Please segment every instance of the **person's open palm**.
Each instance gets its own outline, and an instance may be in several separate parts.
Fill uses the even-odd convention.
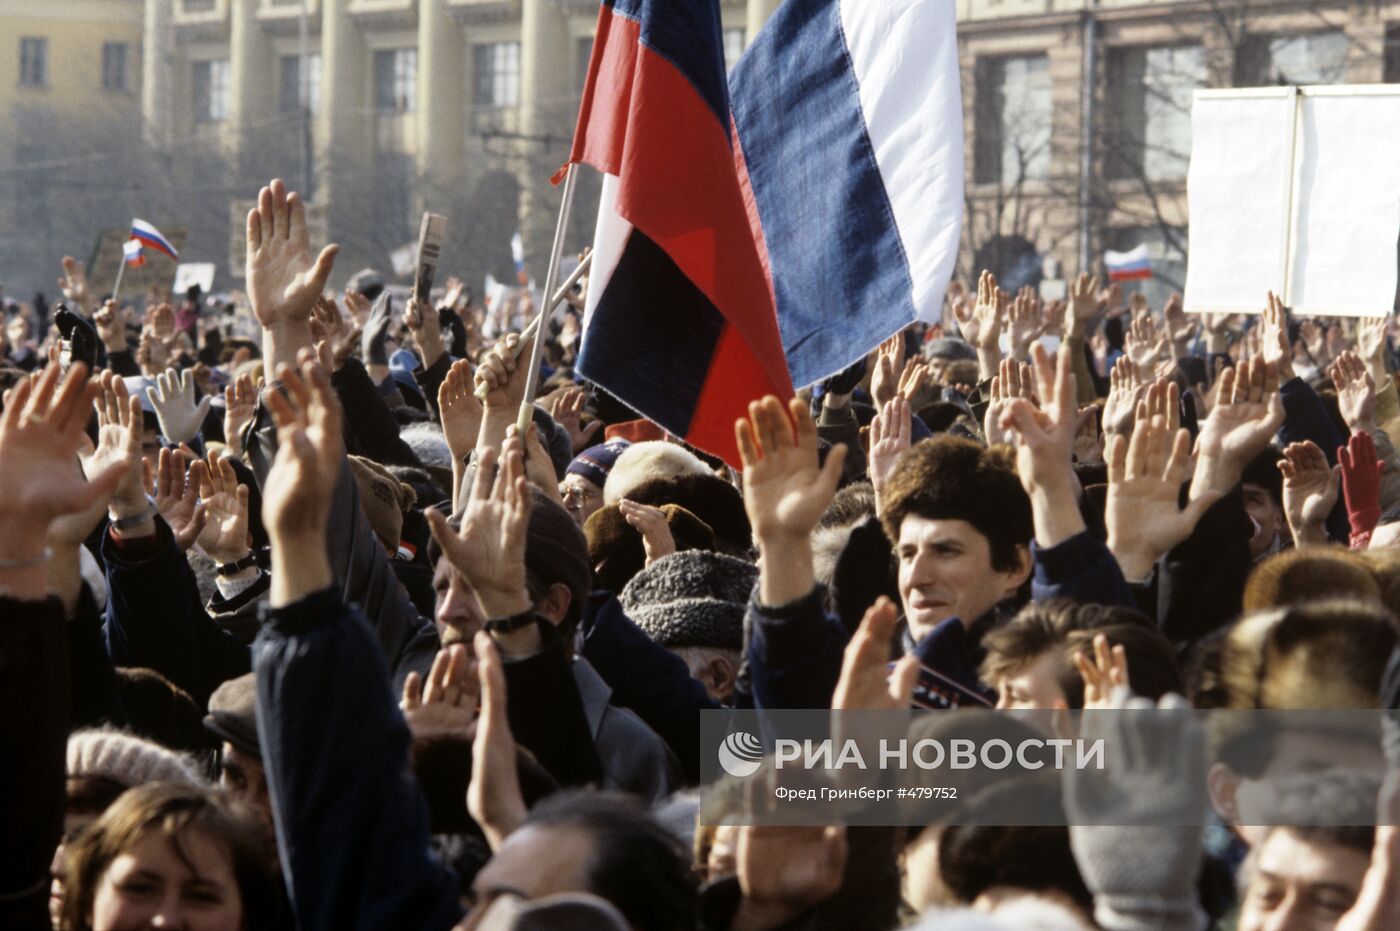
[[[743,467],[743,489],[746,509],[755,534],[762,540],[806,540],[833,497],[840,479],[846,452],[844,444],[831,449],[824,466],[819,463],[816,428],[806,404],[796,397],[789,402],[787,413],[778,397],[769,396],[749,405],[749,418],[736,422],[736,436]]]
[[[1279,373],[1276,364],[1257,357],[1242,361],[1237,367],[1225,370],[1220,377],[1218,402],[1201,428],[1199,440],[1202,455],[1223,455],[1242,465],[1260,453],[1284,423],[1284,410],[1279,391]]]
[[[329,244],[313,260],[303,202],[297,193],[288,193],[280,178],[260,190],[258,206],[247,215],[247,245],[246,274],[250,301],[259,323],[269,329],[306,322],[310,318],[316,297],[323,293],[339,246]]]
[[[1297,538],[1309,528],[1318,527],[1324,524],[1336,504],[1340,491],[1341,466],[1330,466],[1324,452],[1311,440],[1292,444],[1284,449],[1284,459],[1278,463],[1283,476],[1282,495],[1285,514],[1297,542],[1302,543]]]
[[[345,455],[341,411],[327,372],[317,363],[310,348],[300,353],[299,370],[283,364],[277,374],[283,390],[267,392],[266,401],[276,426],[278,447],[276,457],[262,488],[263,523],[274,536],[287,539],[324,533],[330,502]]]
[[[249,492],[247,487],[239,483],[236,472],[228,459],[211,452],[204,467],[191,473],[191,480],[198,480],[200,497],[207,513],[207,521],[196,542],[199,547],[218,563],[232,562],[246,554],[249,548],[248,522]]]

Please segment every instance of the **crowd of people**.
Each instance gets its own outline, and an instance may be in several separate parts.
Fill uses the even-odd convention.
[[[336,248],[313,251],[300,198],[274,180],[248,216],[247,293],[225,302],[103,299],[69,259],[52,306],[7,304],[0,380],[0,927],[18,929],[635,929],[1012,929],[1380,931],[1400,927],[1400,793],[1377,773],[1400,761],[1400,739],[1314,723],[1233,737],[1182,725],[1174,753],[1118,760],[1119,795],[1165,809],[1159,826],[1074,823],[1085,786],[1050,774],[1008,774],[913,826],[777,826],[702,815],[701,712],[728,709],[933,710],[912,719],[923,733],[974,735],[1017,710],[1183,709],[1379,710],[1400,704],[1400,455],[1391,439],[1400,425],[1391,319],[1298,320],[1271,294],[1259,316],[1190,315],[1080,274],[1062,303],[1003,291],[990,273],[949,291],[944,323],[899,332],[862,362],[789,400],[757,397],[735,429],[742,469],[686,446],[571,370],[581,334],[575,307],[523,337],[531,306],[482,307],[460,282],[397,309],[380,275],[357,273],[339,299],[328,295]],[[516,428],[535,337],[542,340],[540,387],[528,430]],[[1202,781],[1212,812],[1166,812],[1179,786]],[[1278,805],[1319,815],[1313,826],[1289,826]]]

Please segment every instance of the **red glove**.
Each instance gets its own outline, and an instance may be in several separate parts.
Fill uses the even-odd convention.
[[[1379,459],[1371,436],[1365,432],[1358,432],[1351,437],[1347,445],[1338,449],[1338,459],[1341,466],[1342,485],[1351,531],[1351,548],[1360,549],[1365,547],[1380,518],[1380,477],[1383,464]]]

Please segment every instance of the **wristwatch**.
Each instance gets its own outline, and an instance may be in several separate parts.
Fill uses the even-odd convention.
[[[141,512],[122,518],[113,518],[109,515],[111,526],[119,532],[129,530],[139,526],[156,515],[158,511],[155,500],[147,495],[147,505]]]
[[[522,629],[535,623],[539,615],[531,608],[519,614],[509,617],[487,620],[484,625],[484,629],[489,633],[503,634],[513,632]]]
[[[258,555],[256,551],[250,551],[246,556],[234,562],[219,564],[216,571],[220,577],[232,577],[249,568],[256,566],[258,562]]]

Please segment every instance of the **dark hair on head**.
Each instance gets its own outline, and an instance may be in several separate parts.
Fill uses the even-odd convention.
[[[1171,643],[1139,612],[1124,607],[1079,603],[1063,598],[1028,604],[1008,623],[988,633],[982,641],[987,654],[979,673],[984,682],[994,684],[1001,676],[1012,675],[1050,651],[1056,651],[1060,658],[1055,676],[1070,709],[1083,708],[1083,681],[1074,666],[1073,657],[1077,652],[1091,651],[1094,638],[1101,633],[1107,637],[1111,646],[1122,646],[1126,653],[1130,682],[1135,694],[1155,700],[1168,693],[1183,691],[1182,678]]]
[[[173,750],[191,753],[197,753],[212,749],[213,745],[203,723],[203,714],[191,696],[159,672],[143,667],[116,667],[114,684],[117,696],[126,716],[126,730]]]
[[[282,907],[281,885],[268,860],[258,821],[216,791],[165,783],[155,783],[129,789],[85,832],[66,849],[65,892],[62,926],[71,931],[90,931],[95,896],[102,879],[114,861],[153,831],[166,838],[183,864],[195,872],[187,847],[189,832],[197,832],[218,846],[230,859],[241,902],[244,927],[251,929],[276,927]]]
[[[591,839],[593,851],[588,866],[588,891],[600,896],[621,910],[631,927],[640,931],[692,931],[696,923],[697,893],[690,865],[690,854],[683,844],[652,817],[637,798],[619,793],[584,790],[558,792],[532,808],[527,819],[526,826],[577,830]]]
[[[842,527],[857,523],[876,513],[876,503],[873,485],[868,480],[850,484],[840,489],[833,498],[820,519],[816,529],[824,529],[830,527]]]
[[[1041,777],[1023,777],[997,783],[974,796],[957,825],[946,827],[939,839],[938,869],[943,882],[961,902],[969,904],[993,887],[1012,887],[1034,893],[1061,893],[1087,913],[1092,912],[1093,899],[1078,869],[1070,844],[1058,780]],[[1006,821],[1020,822],[1022,826],[1003,826]]]
[[[1028,545],[1034,533],[1030,504],[1005,447],[985,448],[970,440],[944,435],[920,442],[901,455],[893,477],[882,490],[882,523],[891,542],[898,546],[901,524],[910,514],[928,519],[960,519],[969,523],[988,540],[992,567],[1000,572],[1012,571],[1022,565],[1018,549]]]
[[[65,813],[69,814],[90,815],[100,815],[128,790],[129,786],[105,776],[95,775],[67,776]]]

